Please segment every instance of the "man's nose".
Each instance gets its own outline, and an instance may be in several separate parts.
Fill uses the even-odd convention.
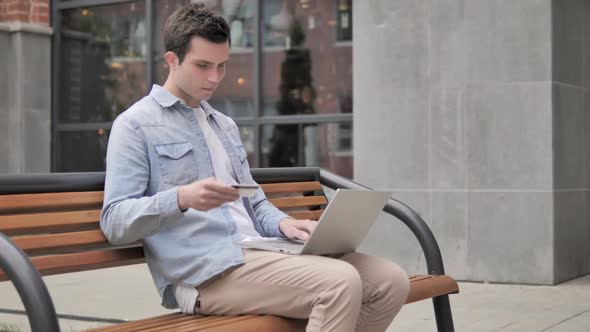
[[[219,83],[221,78],[221,74],[217,71],[219,70],[212,70],[208,77],[208,80],[213,83],[217,84]]]

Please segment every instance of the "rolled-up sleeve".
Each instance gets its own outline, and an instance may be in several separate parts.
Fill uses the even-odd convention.
[[[263,194],[260,188],[259,192],[252,201],[255,216],[261,227],[264,233],[263,236],[278,237],[285,237],[285,235],[280,232],[279,225],[281,220],[289,216],[277,208],[265,198],[264,192]]]
[[[162,225],[163,221],[172,216],[182,214],[178,206],[177,187],[172,188],[159,192],[152,196],[145,196],[146,189],[150,178],[150,166],[146,142],[140,129],[132,125],[122,114],[115,121],[111,130],[107,151],[106,174],[104,193],[104,202],[100,218],[100,225],[103,232],[109,241],[114,244],[128,244],[142,239],[158,231]]]

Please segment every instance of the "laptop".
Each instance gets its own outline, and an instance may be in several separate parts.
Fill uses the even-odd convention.
[[[318,221],[318,225],[306,241],[281,238],[247,238],[241,241],[240,245],[245,248],[265,250],[297,255],[321,255],[346,253],[355,251],[359,246],[389,199],[392,195],[392,191],[343,189],[338,189]]]

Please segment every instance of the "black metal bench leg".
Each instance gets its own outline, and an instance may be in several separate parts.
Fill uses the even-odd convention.
[[[433,298],[433,302],[437,327],[438,332],[454,332],[454,327],[448,294],[443,296]]]

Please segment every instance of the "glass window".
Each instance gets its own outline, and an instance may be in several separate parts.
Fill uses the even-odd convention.
[[[111,130],[100,129],[95,131],[72,131],[62,132],[59,134],[60,138],[61,156],[62,154],[61,163],[58,172],[82,172],[105,171],[106,155],[108,136]]]
[[[337,44],[334,40],[351,40],[351,34],[347,37],[341,32],[343,26],[351,28],[351,21],[345,21],[341,13],[351,13],[350,1],[292,0],[263,0],[264,12],[263,37],[264,41],[263,72],[263,115],[323,114],[352,112],[352,105],[346,105],[341,102],[352,99],[352,47],[351,43]]]
[[[300,124],[278,125],[267,125],[263,126],[261,139],[262,149],[261,167],[283,167],[306,166],[318,166],[332,171],[346,177],[353,178],[352,131],[352,123],[323,123],[321,124]]]
[[[60,75],[59,89],[60,93],[59,118],[62,123],[108,122],[146,94],[146,42],[145,9],[143,1],[129,3],[65,10],[61,12],[62,27],[60,36],[61,40]]]
[[[257,151],[255,137],[255,127],[249,126],[239,126],[240,134],[243,144],[247,154],[248,161],[251,166],[254,165],[255,155]]]
[[[79,127],[76,123],[108,123],[149,91],[146,62],[148,52],[152,52],[154,83],[163,85],[169,73],[164,59],[163,31],[166,19],[178,8],[189,3],[202,3],[224,16],[231,28],[230,59],[224,80],[209,102],[213,107],[247,126],[240,126],[240,132],[252,167],[321,166],[346,176],[352,177],[352,123],[296,124],[263,125],[266,116],[331,114],[352,113],[352,0],[153,0],[154,19],[151,31],[147,31],[145,15],[145,1],[138,0],[115,4],[60,10],[62,26],[56,29],[61,39],[60,56],[57,60],[60,79],[58,84],[59,98],[56,146],[58,153],[57,169],[65,171],[104,170],[104,154],[99,144],[106,144],[107,131],[70,131]],[[261,7],[262,49],[260,110],[256,110],[254,62],[257,50],[254,46],[257,33],[256,12],[259,2]],[[65,132],[60,123],[72,124]],[[146,48],[151,37],[152,50]],[[256,119],[259,111],[263,119]]]
[[[231,117],[254,117],[253,84],[253,60],[252,47],[254,32],[254,23],[255,1],[199,0],[155,0],[156,12],[154,35],[155,55],[155,80],[157,84],[163,85],[168,75],[168,67],[164,59],[165,50],[163,38],[163,33],[166,19],[178,8],[190,2],[205,4],[225,17],[231,29],[231,53],[224,79],[209,102],[214,107],[219,111]]]

